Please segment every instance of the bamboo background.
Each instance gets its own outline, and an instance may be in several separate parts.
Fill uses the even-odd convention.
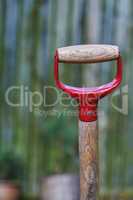
[[[25,193],[34,196],[38,195],[39,187],[39,182],[41,177],[52,174],[69,172],[74,173],[78,173],[78,138],[77,121],[75,117],[62,117],[58,118],[53,116],[45,117],[29,111],[27,107],[21,107],[15,108],[8,106],[5,100],[5,92],[11,86],[23,86],[28,87],[30,91],[36,91],[43,92],[43,87],[49,85],[54,87],[53,68],[53,64],[54,52],[57,47],[79,44],[94,43],[99,43],[116,44],[120,47],[124,62],[124,75],[123,82],[118,94],[114,98],[115,104],[121,107],[123,95],[123,88],[127,88],[128,83],[132,84],[133,76],[132,60],[133,42],[132,38],[133,30],[133,2],[130,0],[112,0],[108,1],[104,0],[0,0],[0,78],[1,82],[0,97],[0,152],[10,151],[19,156],[24,164],[24,170],[23,185]],[[111,103],[111,96],[103,100],[100,104],[101,115],[99,119],[100,133],[100,157],[101,179],[101,192],[105,192],[109,193],[113,191],[130,193],[133,189],[133,155],[132,134],[133,126],[132,119],[133,115],[132,90],[131,88],[129,99],[129,114],[124,115],[112,108]],[[75,83],[75,85],[98,85],[110,81],[114,73],[114,67],[110,64],[105,63],[99,66],[95,65],[91,67],[63,67],[62,74],[65,82]],[[50,102],[55,98],[48,90],[47,101]],[[56,105],[56,109],[60,111],[64,109],[61,105]],[[15,94],[12,98],[19,101],[19,95]]]

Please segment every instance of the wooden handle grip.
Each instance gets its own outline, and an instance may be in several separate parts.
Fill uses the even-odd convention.
[[[79,143],[80,163],[80,200],[96,200],[98,191],[98,139],[97,122],[85,122],[79,121]]]
[[[72,46],[60,48],[56,51],[58,51],[59,62],[66,63],[95,63],[108,61],[115,60],[119,57],[119,49],[117,46],[109,45],[79,45],[75,46]]]

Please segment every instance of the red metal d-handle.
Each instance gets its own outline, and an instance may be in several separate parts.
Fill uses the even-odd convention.
[[[103,59],[99,60],[99,62],[111,60],[116,60],[117,64],[117,72],[115,77],[112,82],[106,84],[98,87],[88,88],[81,88],[73,87],[63,84],[59,79],[59,72],[58,68],[60,60],[59,59],[59,54],[57,49],[56,51],[54,61],[54,75],[56,83],[56,86],[73,97],[76,98],[79,102],[79,119],[82,121],[88,122],[95,121],[97,118],[97,106],[98,102],[100,99],[114,91],[120,84],[122,79],[122,60],[120,54],[115,57],[116,58],[104,60]],[[95,59],[93,62],[83,62],[86,63],[95,63]]]

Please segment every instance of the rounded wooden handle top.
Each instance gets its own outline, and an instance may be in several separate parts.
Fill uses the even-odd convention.
[[[76,46],[72,46],[60,48],[57,49],[58,53],[59,62],[66,63],[93,63],[104,62],[108,61],[115,60],[119,57],[120,53],[119,54],[119,49],[117,46],[111,45],[78,45]]]

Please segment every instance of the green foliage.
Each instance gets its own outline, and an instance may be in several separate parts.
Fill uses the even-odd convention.
[[[23,178],[24,174],[24,165],[22,161],[22,159],[21,161],[19,157],[12,152],[5,152],[0,154],[0,179],[2,180],[19,181]]]
[[[78,146],[77,143],[78,143],[77,139],[78,137],[76,127],[76,122],[74,118],[69,119],[66,117],[61,116],[63,117],[55,118],[55,117],[51,119],[46,121],[44,124],[44,128],[43,137],[45,148],[46,158],[47,156],[46,160],[47,168],[46,166],[45,170],[48,174],[55,173],[62,173],[76,171],[78,167],[77,158],[77,150]]]

